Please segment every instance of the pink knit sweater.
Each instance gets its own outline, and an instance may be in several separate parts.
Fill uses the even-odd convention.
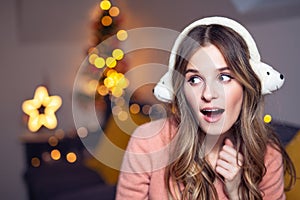
[[[142,200],[146,199],[157,200],[167,200],[168,198],[166,186],[164,180],[165,167],[169,161],[168,156],[173,143],[173,137],[176,132],[176,127],[171,120],[164,119],[151,122],[138,127],[132,136],[129,143],[124,157],[121,171],[118,182],[116,200]],[[264,199],[269,200],[285,199],[284,188],[282,155],[272,147],[268,146],[265,158],[265,164],[267,171],[260,184],[260,188],[264,195]],[[223,183],[217,178],[214,184],[220,200],[228,199],[223,190]]]

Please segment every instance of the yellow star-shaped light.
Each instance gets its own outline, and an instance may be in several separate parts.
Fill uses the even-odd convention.
[[[62,99],[58,96],[49,96],[48,93],[47,89],[43,86],[39,86],[36,90],[33,99],[24,101],[22,105],[23,112],[30,116],[29,117],[28,123],[28,127],[30,131],[34,132],[38,131],[41,127],[42,126],[44,126],[49,129],[54,129],[57,125],[57,119],[55,113],[60,107],[62,103]],[[41,109],[43,109],[43,112],[40,112]]]

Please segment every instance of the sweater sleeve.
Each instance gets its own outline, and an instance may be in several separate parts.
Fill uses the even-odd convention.
[[[150,160],[147,156],[147,152],[146,147],[147,147],[146,140],[136,138],[133,136],[140,134],[141,130],[138,128],[133,134],[128,144],[123,160],[121,170],[119,177],[117,188],[116,200],[133,200],[131,199],[143,200],[148,199],[149,186],[150,182],[151,175],[150,171],[151,165]]]
[[[148,199],[154,196],[161,195],[160,193],[164,191],[164,184],[163,173],[160,174],[161,170],[166,166],[169,161],[168,155],[170,146],[169,143],[172,137],[172,133],[177,131],[173,127],[168,119],[163,119],[144,124],[137,128],[132,135],[123,158],[121,170],[118,181],[116,199],[119,200],[143,200]]]
[[[263,194],[263,199],[266,200],[283,200],[287,197],[285,197],[284,188],[284,171],[282,155],[280,152],[269,145],[266,152],[265,159],[266,174],[264,176],[261,183],[260,184],[260,188]]]

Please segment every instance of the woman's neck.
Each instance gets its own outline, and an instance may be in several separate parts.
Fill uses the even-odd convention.
[[[205,157],[210,163],[213,167],[215,167],[217,158],[218,158],[218,154],[220,150],[224,144],[224,140],[231,134],[228,132],[225,133],[220,135],[206,135],[204,142],[204,147]]]

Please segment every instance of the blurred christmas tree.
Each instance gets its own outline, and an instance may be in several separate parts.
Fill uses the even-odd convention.
[[[113,163],[121,163],[122,158],[122,154],[114,151],[116,146],[125,150],[126,146],[131,134],[137,126],[150,120],[148,113],[151,105],[140,105],[132,101],[129,93],[125,89],[129,86],[129,82],[124,74],[129,68],[122,48],[129,34],[124,30],[120,29],[120,26],[123,21],[118,7],[112,6],[111,1],[103,0],[96,9],[92,18],[93,21],[92,26],[93,34],[91,38],[91,45],[87,51],[87,58],[81,67],[76,80],[74,90],[76,99],[73,103],[73,113],[77,130],[81,139],[88,148],[95,158],[87,159],[87,165],[99,172],[103,179],[110,184],[115,184],[117,180],[120,166],[107,164],[113,159]],[[109,156],[109,161],[105,160],[102,156],[108,153],[114,156]],[[94,120],[95,115],[90,113],[96,113],[98,120]],[[81,130],[85,130],[84,134],[80,134]],[[79,103],[81,108],[75,107]]]
[[[96,111],[104,112],[105,114],[102,120],[102,124],[105,124],[105,122],[111,113],[111,101],[113,97],[118,98],[124,96],[124,89],[128,86],[129,82],[124,75],[128,68],[123,50],[120,47],[120,42],[127,40],[127,32],[119,28],[122,21],[119,8],[112,5],[111,1],[107,0],[102,0],[93,13],[92,20],[93,20],[92,24],[93,34],[90,40],[91,45],[87,51],[87,59],[85,65],[84,70],[81,74],[81,87],[77,92],[77,98],[79,98],[83,105],[89,103],[91,99],[95,100]]]

